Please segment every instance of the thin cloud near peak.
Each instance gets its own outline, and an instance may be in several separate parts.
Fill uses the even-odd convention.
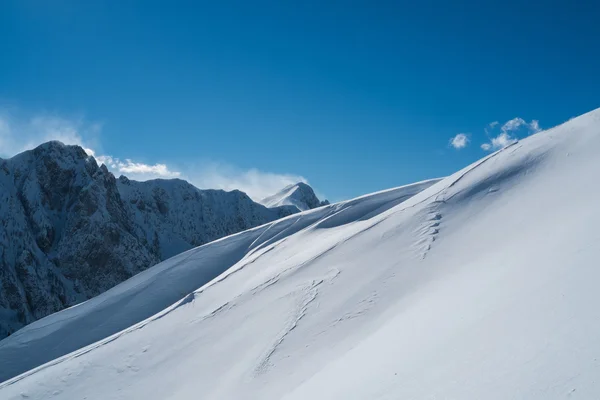
[[[91,149],[101,131],[102,125],[98,123],[90,123],[81,118],[70,119],[48,114],[42,114],[29,117],[14,113],[4,109],[0,109],[0,157],[11,157],[26,150],[31,149],[42,143],[53,140],[57,140],[66,144],[79,145],[85,149]]]
[[[159,178],[182,178],[201,188],[221,189],[230,191],[236,189],[244,192],[257,201],[275,193],[290,184],[301,182],[309,183],[302,175],[267,172],[255,168],[243,169],[224,163],[204,163],[200,168],[189,166],[176,167],[167,163],[148,164],[129,158],[121,158],[98,151],[102,128],[101,124],[87,121],[83,118],[69,118],[48,114],[29,115],[17,114],[13,111],[0,108],[0,157],[11,157],[23,151],[31,149],[42,143],[57,140],[65,144],[81,146],[88,155],[94,157],[99,164],[103,164],[116,176],[123,174],[134,180],[142,181]]]
[[[51,114],[41,114],[30,116],[25,116],[4,110],[0,110],[0,156],[11,157],[23,151],[31,149],[44,142],[56,140],[68,145],[80,145],[88,155],[93,156],[99,163],[104,164],[114,173],[129,173],[133,179],[144,180],[160,177],[171,178],[181,176],[180,172],[171,170],[166,164],[155,164],[151,165],[133,161],[129,158],[124,161],[109,155],[99,154],[94,150],[97,145],[102,128],[100,123],[86,121],[83,117],[69,118]]]
[[[118,158],[106,155],[99,155],[94,157],[98,162],[107,166],[113,173],[122,174],[126,174],[131,178],[135,180],[146,180],[158,178],[176,178],[181,176],[181,172],[172,170],[165,164],[158,163],[154,164],[147,164],[133,161],[130,159],[121,160]]]
[[[256,168],[246,169],[241,169],[225,163],[210,162],[203,165],[191,167],[187,169],[193,172],[188,175],[187,179],[196,186],[200,188],[208,188],[219,189],[230,191],[235,189],[240,190],[245,193],[255,201],[259,201],[267,197],[276,193],[288,185],[302,182],[308,184],[308,180],[303,176],[294,174],[278,173],[263,171]]]

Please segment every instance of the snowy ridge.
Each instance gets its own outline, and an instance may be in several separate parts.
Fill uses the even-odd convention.
[[[117,186],[122,199],[129,207],[130,214],[138,230],[138,235],[145,238],[148,243],[152,242],[156,236],[161,259],[166,259],[210,241],[296,213],[298,210],[288,206],[265,208],[254,202],[243,192],[236,190],[229,192],[207,189],[200,190],[186,181],[178,179],[160,179],[141,182],[134,181],[122,176],[117,181]]]
[[[149,291],[139,290],[140,299],[151,299],[154,294],[182,288],[181,300],[109,336],[1,383],[0,398],[115,399],[119,398],[182,399],[198,396],[208,399],[394,399],[398,398],[503,399],[591,399],[600,397],[600,361],[599,268],[600,215],[597,211],[598,188],[588,180],[600,174],[600,109],[555,128],[526,138],[436,183],[430,182],[408,194],[396,189],[309,211],[202,246],[164,262],[105,293],[103,303],[116,302],[123,311],[114,319],[131,318],[143,304],[130,306],[123,298],[145,284]],[[93,300],[45,319],[0,342],[0,357],[13,373],[39,365],[30,358],[63,343],[43,330],[59,320],[56,332],[67,334],[78,326],[68,326],[61,314],[72,312],[83,326],[102,326],[113,323]],[[207,267],[232,265],[210,282],[190,281]]]
[[[260,201],[260,203],[270,208],[274,207],[289,206],[295,207],[300,211],[304,211],[330,204],[327,200],[321,201],[319,200],[311,187],[303,182],[287,186],[277,193]]]

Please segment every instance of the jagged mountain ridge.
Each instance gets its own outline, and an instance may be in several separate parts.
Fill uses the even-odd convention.
[[[151,266],[178,253],[219,238],[275,220],[299,211],[293,206],[268,208],[251,200],[245,193],[239,191],[201,190],[182,180],[158,180],[139,182],[122,177],[116,179],[104,165],[100,165],[79,146],[68,146],[58,142],[49,142],[8,159],[0,159],[0,289],[0,339],[35,320],[95,296]]]
[[[328,200],[320,201],[314,191],[309,185],[303,182],[298,183],[287,186],[277,193],[271,196],[267,197],[260,201],[260,203],[268,207],[291,206],[297,207],[300,211],[304,211],[330,204]]]
[[[128,204],[128,209],[135,225],[136,233],[148,242],[158,243],[155,247],[162,261],[182,252],[236,232],[258,226],[299,211],[293,206],[263,207],[253,201],[244,193],[238,190],[227,192],[221,190],[205,189],[201,190],[186,181],[179,179],[159,179],[141,182],[121,176],[117,181],[117,187],[123,201]]]

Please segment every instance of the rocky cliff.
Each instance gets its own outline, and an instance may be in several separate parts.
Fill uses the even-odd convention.
[[[79,146],[68,146],[58,142],[49,142],[9,159],[0,159],[0,339],[30,322],[95,296],[154,264],[181,252],[222,237],[278,219],[298,211],[296,207],[288,205],[266,207],[253,201],[241,191],[201,190],[182,180],[157,180],[138,182],[122,176],[118,179]]]

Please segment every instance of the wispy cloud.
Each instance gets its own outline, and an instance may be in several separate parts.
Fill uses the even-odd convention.
[[[253,168],[248,170],[241,169],[227,164],[219,163],[209,163],[197,168],[189,168],[190,171],[196,171],[188,173],[188,180],[196,186],[200,188],[210,188],[228,190],[238,189],[246,193],[254,200],[261,200],[266,197],[275,193],[284,187],[288,185],[300,182],[308,183],[307,179],[302,176],[293,174],[285,174],[262,171]]]
[[[23,151],[31,149],[42,143],[52,140],[58,140],[66,144],[79,145],[100,164],[105,164],[109,170],[118,176],[122,174],[134,180],[147,180],[157,178],[182,178],[201,188],[211,188],[227,190],[239,189],[255,200],[260,200],[275,193],[289,184],[308,181],[300,175],[267,172],[256,169],[241,169],[231,165],[220,163],[206,163],[200,166],[175,166],[162,163],[149,164],[127,158],[121,158],[99,151],[102,127],[100,123],[89,122],[83,118],[67,118],[50,114],[42,114],[31,116],[16,115],[8,110],[0,109],[0,157],[10,157]]]
[[[482,149],[487,151],[492,150],[503,148],[517,141],[517,139],[504,132],[491,139],[490,143],[485,143],[481,145]]]
[[[165,177],[177,177],[181,175],[181,173],[177,171],[173,171],[168,168],[166,164],[156,164],[150,165],[133,161],[129,159],[126,159],[125,162],[118,160],[116,161],[120,172],[128,174],[136,174],[156,176]]]
[[[467,147],[470,141],[468,134],[462,133],[457,134],[457,135],[450,139],[450,146],[451,146],[456,149],[461,149]]]
[[[121,160],[110,155],[98,154],[95,149],[98,145],[102,127],[100,123],[87,121],[83,117],[67,118],[51,114],[41,114],[30,116],[26,116],[5,110],[0,110],[0,156],[9,157],[26,150],[31,149],[42,143],[52,140],[57,140],[66,144],[82,146],[89,155],[94,156],[99,163],[104,163],[114,174],[128,174],[132,179],[145,180],[160,177],[170,178],[180,176],[179,172],[171,170],[164,164],[146,164],[129,159]]]
[[[76,144],[89,149],[96,141],[101,129],[101,123],[90,123],[81,118],[68,119],[49,114],[43,114],[30,117],[17,116],[5,110],[0,110],[0,157],[10,157],[21,152],[32,148],[44,142],[52,140],[58,140],[67,144]]]
[[[518,117],[513,119],[506,122],[501,128],[503,132],[508,132],[517,130],[520,126],[527,125],[526,121],[521,118]]]
[[[520,133],[525,134],[525,135],[541,131],[540,125],[538,120],[533,120],[528,124],[524,119],[517,117],[505,122],[500,128],[500,132],[494,134],[494,128],[500,124],[496,121],[489,124],[488,125],[485,130],[486,134],[490,137],[490,141],[481,145],[481,148],[486,151],[494,151],[505,147],[517,141]]]
[[[135,180],[145,180],[157,178],[176,178],[181,176],[181,172],[173,170],[165,164],[158,163],[152,165],[134,161],[130,159],[123,160],[107,155],[96,155],[94,151],[90,149],[86,149],[86,151],[89,155],[94,156],[98,163],[106,165],[112,172],[118,175],[123,174]]]

